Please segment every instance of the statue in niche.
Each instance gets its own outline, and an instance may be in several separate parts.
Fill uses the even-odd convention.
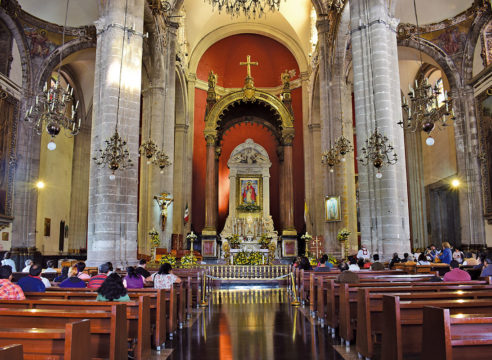
[[[173,202],[173,198],[169,194],[164,192],[159,195],[155,195],[154,198],[158,204],[161,210],[161,228],[163,232],[165,229],[167,218],[168,212],[168,208],[171,204]]]

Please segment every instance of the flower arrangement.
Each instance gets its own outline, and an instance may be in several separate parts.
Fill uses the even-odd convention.
[[[269,249],[268,256],[268,262],[269,264],[273,264],[273,260],[275,256],[274,255],[276,248],[276,244],[274,242],[270,242],[270,244],[268,246],[268,251]]]
[[[240,244],[239,234],[233,234],[225,238],[228,240],[229,244],[232,249],[238,249]]]
[[[337,240],[341,242],[346,241],[350,235],[351,233],[348,229],[344,228],[343,228],[338,232],[337,236]]]
[[[181,265],[186,266],[184,267],[189,266],[196,265],[197,263],[197,259],[193,254],[189,254],[187,255],[186,255],[181,258]]]
[[[332,255],[328,255],[328,259],[327,261],[333,265],[336,266],[338,264],[338,260],[334,257]]]
[[[150,237],[150,242],[151,248],[157,248],[160,244],[159,234],[154,227],[148,233]]]
[[[176,257],[171,254],[166,254],[161,257],[160,262],[161,265],[165,263],[169,263],[172,267],[175,267],[176,263]]]
[[[306,242],[307,243],[312,240],[312,236],[307,232],[305,234],[301,236],[301,239],[305,240]]]
[[[261,207],[257,205],[253,204],[242,204],[237,207],[238,212],[239,211],[249,212],[253,212],[261,210]]]
[[[310,257],[309,259],[310,265],[314,267],[318,265],[318,260],[316,258]]]
[[[236,254],[238,255],[235,255],[233,261],[234,265],[249,265],[249,255],[247,252],[243,251],[240,252]]]
[[[224,257],[225,261],[226,259],[227,264],[230,264],[230,246],[228,242],[224,242],[222,246]]]
[[[241,251],[235,256],[233,261],[235,266],[236,265],[259,265],[263,264],[263,257],[261,253],[257,252],[251,252]]]
[[[260,247],[262,249],[268,249],[268,247],[270,243],[272,238],[270,235],[266,234],[262,234],[259,241]]]

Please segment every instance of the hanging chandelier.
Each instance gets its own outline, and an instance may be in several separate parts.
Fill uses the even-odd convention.
[[[322,153],[322,164],[328,165],[330,169],[329,171],[332,173],[334,172],[334,166],[338,165],[341,162],[345,162],[345,155],[352,151],[353,151],[353,147],[349,140],[342,135],[335,141],[335,145],[328,150]]]
[[[121,51],[121,56],[119,76],[118,96],[117,100],[116,117],[115,130],[113,135],[109,139],[105,140],[105,145],[103,149],[96,150],[98,156],[94,156],[93,159],[96,163],[97,166],[102,167],[107,166],[112,172],[110,176],[110,180],[115,180],[115,171],[119,169],[123,170],[134,165],[133,164],[127,146],[127,142],[121,138],[118,132],[119,112],[120,108],[121,88],[121,83],[125,42],[127,27],[127,16],[128,0],[126,0],[123,36]]]
[[[266,10],[273,11],[279,11],[280,0],[207,0],[212,5],[215,10],[217,6],[219,13],[224,11],[232,17],[238,17],[242,14],[249,18],[256,18],[257,16],[260,18],[264,15]]]
[[[437,127],[439,128],[448,126],[448,119],[456,120],[452,106],[452,100],[448,98],[446,90],[440,102],[440,98],[441,92],[437,84],[433,87],[428,83],[428,78],[424,76],[420,81],[415,80],[415,89],[409,83],[409,88],[410,92],[408,93],[411,103],[409,104],[405,96],[402,96],[402,110],[406,113],[407,117],[406,121],[401,120],[397,123],[403,128],[412,132],[423,131],[427,133],[426,145],[431,146],[436,142],[430,133]],[[420,61],[421,70],[423,66],[419,28],[419,24],[415,0],[413,2],[416,21],[416,32]]]
[[[165,153],[163,150],[158,150],[160,151],[157,151],[152,162],[155,165],[159,167],[161,175],[162,174],[164,173],[164,169],[172,164],[169,160],[169,158]]]
[[[116,128],[114,133],[109,139],[105,140],[105,145],[104,149],[97,149],[98,156],[93,157],[93,158],[98,166],[102,167],[107,165],[112,172],[109,179],[114,180],[115,178],[114,172],[119,169],[125,169],[134,165],[133,164],[129,152],[126,146],[126,141],[121,138]]]
[[[74,106],[73,88],[68,84],[66,89],[60,84],[61,76],[60,71],[62,64],[62,54],[65,42],[65,30],[67,25],[67,21],[69,5],[69,0],[67,0],[65,15],[65,20],[62,33],[62,44],[60,48],[60,58],[57,73],[57,77],[55,81],[50,80],[45,83],[42,92],[38,93],[32,101],[34,104],[26,111],[25,120],[31,123],[38,135],[41,135],[44,126],[51,139],[48,145],[48,150],[55,150],[56,146],[54,139],[60,132],[63,127],[69,136],[74,136],[79,133],[81,124],[81,119],[77,119],[77,112],[79,104],[78,99]]]
[[[158,150],[158,148],[155,142],[149,137],[149,139],[143,143],[141,145],[139,149],[140,156],[144,156],[147,160],[147,165],[151,164],[152,160],[152,159]]]
[[[436,84],[433,88],[428,82],[428,80],[425,76],[420,82],[415,81],[415,89],[409,85],[410,92],[408,94],[411,101],[409,105],[404,95],[402,98],[402,108],[407,115],[407,120],[397,123],[405,129],[413,132],[420,131],[426,132],[428,136],[425,143],[431,147],[434,143],[434,139],[430,133],[437,127],[443,127],[448,126],[448,120],[451,119],[454,123],[455,117],[451,99],[448,98],[446,90],[444,91],[442,103],[439,102],[440,90]]]
[[[361,150],[362,155],[359,159],[362,165],[367,166],[371,164],[377,169],[376,178],[382,178],[381,168],[385,165],[393,165],[397,163],[397,155],[394,151],[394,147],[389,143],[389,139],[384,135],[380,134],[376,126],[374,133],[365,141],[365,146]]]

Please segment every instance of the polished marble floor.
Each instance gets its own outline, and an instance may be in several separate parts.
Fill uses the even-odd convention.
[[[171,355],[154,358],[179,360],[198,359],[236,360],[285,359],[298,359],[302,360],[311,359],[321,360],[342,359],[332,346],[332,340],[327,331],[310,320],[304,309],[291,306],[288,295],[285,289],[249,289],[218,289],[213,291],[209,298],[209,306],[202,311],[198,311],[195,316],[183,329],[179,330],[174,339],[166,344],[166,349],[172,349]]]

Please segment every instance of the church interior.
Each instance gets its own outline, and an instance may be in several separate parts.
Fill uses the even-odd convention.
[[[113,331],[101,340],[75,310],[56,301],[93,301],[94,292],[60,292],[52,277],[49,299],[24,290],[26,307],[68,312],[72,309],[74,331],[83,332],[79,346],[69,342],[67,321],[52,326],[63,330],[61,351],[83,354],[84,358],[137,359],[287,359],[301,356],[316,359],[395,359],[412,358],[425,359],[479,358],[491,348],[492,256],[492,1],[478,0],[0,0],[0,258],[13,261],[12,281],[33,274],[19,271],[30,261],[44,268],[52,261],[57,273],[82,261],[89,276],[101,273],[101,264],[111,263],[123,279],[139,263],[160,275],[163,263],[170,263],[181,282],[156,293],[146,275],[146,293],[128,289],[129,299],[126,308],[107,303],[109,313],[120,312],[124,324],[126,310],[129,345],[122,330],[119,343]],[[15,360],[21,343],[20,358],[50,358],[41,337],[7,330],[23,320],[25,330],[36,321],[9,308],[11,300],[0,296],[0,353]],[[446,273],[455,271],[452,260],[472,276],[468,281],[446,283]],[[343,265],[363,259],[355,280],[345,280]],[[420,312],[415,330],[403,321],[413,302]],[[441,324],[452,340],[437,338]],[[379,273],[369,266],[381,262],[384,266]],[[458,325],[458,313],[465,313],[461,329]],[[98,355],[96,343],[109,350]],[[317,272],[326,262],[332,270]],[[452,248],[449,261],[442,258]]]

